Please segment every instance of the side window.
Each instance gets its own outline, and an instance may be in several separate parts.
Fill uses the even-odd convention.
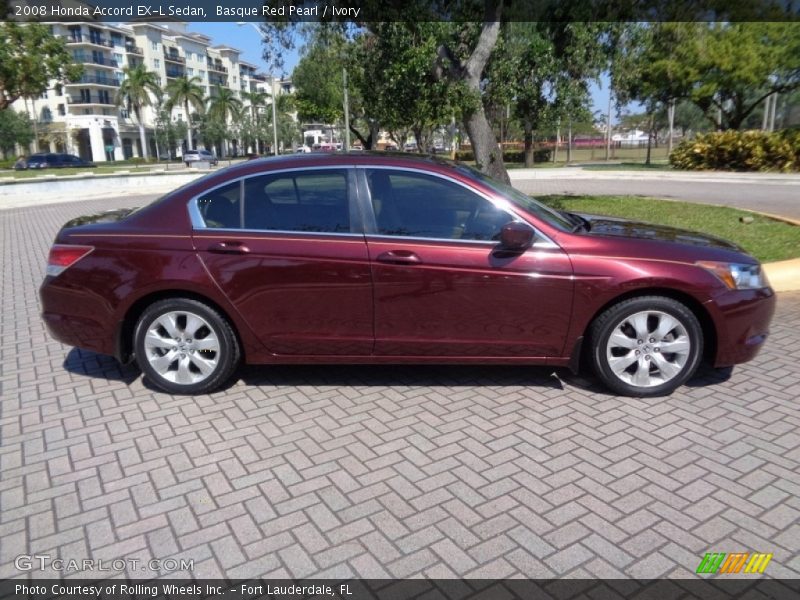
[[[245,180],[245,229],[282,231],[343,233],[350,232],[350,221],[347,171],[337,169],[282,173],[249,178]]]
[[[420,173],[375,169],[366,171],[378,232],[382,235],[405,236],[426,238],[487,241],[498,240],[502,226],[513,220],[513,216],[460,185],[440,178]]]
[[[208,228],[219,228],[236,229],[241,228],[241,213],[240,182],[239,180],[216,189],[199,198],[197,204],[201,215]]]

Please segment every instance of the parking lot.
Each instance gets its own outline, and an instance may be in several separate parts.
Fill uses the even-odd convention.
[[[0,210],[0,241],[3,251],[0,339],[0,577],[53,577],[53,571],[18,571],[14,561],[20,554],[45,554],[66,559],[187,559],[195,562],[180,574],[198,577],[578,577],[629,578],[692,577],[705,552],[773,552],[767,576],[800,577],[800,411],[797,404],[800,387],[800,293],[781,294],[768,346],[755,361],[735,369],[729,378],[707,370],[669,398],[635,400],[608,395],[597,383],[545,368],[499,367],[244,367],[234,385],[211,396],[173,397],[149,389],[133,367],[121,367],[112,359],[68,348],[49,339],[40,320],[37,293],[49,246],[60,224],[79,214],[130,205],[129,198]],[[150,571],[126,567],[119,575],[153,577]]]

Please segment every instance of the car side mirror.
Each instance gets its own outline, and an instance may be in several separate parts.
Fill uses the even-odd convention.
[[[520,251],[524,250],[532,245],[534,237],[534,231],[530,226],[524,223],[516,221],[512,221],[504,225],[501,230],[500,237],[500,242],[503,249],[514,251]]]

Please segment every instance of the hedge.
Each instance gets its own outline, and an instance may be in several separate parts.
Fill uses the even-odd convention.
[[[800,130],[794,129],[769,133],[760,131],[737,131],[733,130],[700,134],[695,139],[682,141],[670,155],[669,160],[673,168],[687,170],[765,171],[785,172],[800,171]]]

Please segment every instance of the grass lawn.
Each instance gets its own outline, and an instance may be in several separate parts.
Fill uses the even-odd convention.
[[[633,196],[534,196],[539,200],[555,208],[582,213],[614,216],[647,222],[662,224],[705,233],[726,239],[738,244],[762,262],[770,262],[800,257],[800,227],[737,209]],[[739,221],[739,217],[752,217],[754,222],[746,224]]]
[[[109,174],[120,171],[127,171],[131,173],[142,173],[151,171],[151,167],[146,167],[131,165],[117,165],[92,168],[66,168],[34,170],[12,171],[0,172],[0,176],[5,177],[12,177],[20,179],[39,177],[45,175],[66,176],[88,174],[92,173],[96,175]]]

